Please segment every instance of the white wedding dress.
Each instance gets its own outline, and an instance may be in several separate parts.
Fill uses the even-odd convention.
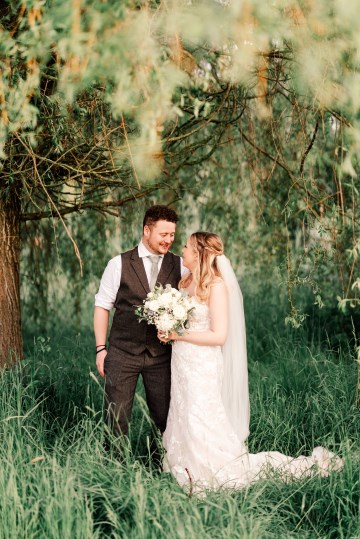
[[[198,493],[209,488],[242,488],[262,477],[275,468],[285,479],[318,473],[327,476],[330,470],[342,468],[342,461],[332,453],[321,447],[315,448],[310,457],[301,456],[293,458],[274,451],[249,454],[245,443],[239,440],[228,418],[221,395],[223,372],[223,359],[221,346],[200,346],[176,340],[172,349],[171,401],[167,424],[163,437],[163,441],[166,452],[163,464],[164,472],[171,472],[181,486]],[[189,331],[206,331],[210,330],[209,307],[193,299],[195,309],[192,315]]]

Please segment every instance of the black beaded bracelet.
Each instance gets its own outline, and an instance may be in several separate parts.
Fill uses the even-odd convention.
[[[105,346],[104,348],[100,348],[102,349],[96,351],[96,355],[100,352],[101,352],[105,350],[107,350]]]

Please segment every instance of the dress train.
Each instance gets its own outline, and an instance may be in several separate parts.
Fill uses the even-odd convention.
[[[223,371],[223,360],[220,346],[200,346],[177,340],[173,346],[171,399],[167,425],[163,438],[166,454],[163,464],[163,471],[172,473],[181,487],[190,488],[195,492],[210,488],[243,488],[266,475],[272,470],[276,470],[285,480],[313,475],[327,476],[332,470],[339,470],[343,465],[342,460],[333,453],[322,447],[316,447],[310,456],[301,456],[294,458],[275,451],[252,454],[247,451],[246,444],[239,440],[227,416],[221,395]],[[210,326],[208,306],[194,300],[195,309],[189,331],[207,331]]]

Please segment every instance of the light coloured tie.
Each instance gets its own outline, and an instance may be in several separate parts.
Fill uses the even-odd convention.
[[[155,286],[158,274],[159,273],[158,264],[160,256],[156,255],[152,255],[154,256],[148,256],[148,257],[151,261],[152,265],[151,269],[150,286],[150,291],[151,289],[152,291]]]

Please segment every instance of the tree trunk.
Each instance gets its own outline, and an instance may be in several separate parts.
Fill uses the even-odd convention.
[[[20,201],[18,196],[11,192],[0,198],[0,366],[8,365],[22,358],[23,348],[21,325],[20,296],[20,280],[19,276],[20,262]]]

